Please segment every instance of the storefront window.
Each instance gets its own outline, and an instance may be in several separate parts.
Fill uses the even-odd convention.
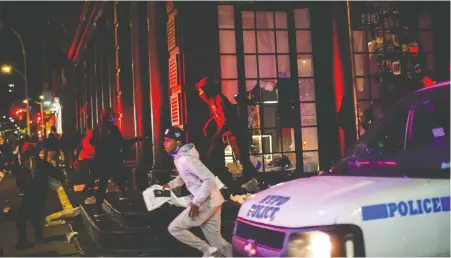
[[[431,18],[428,12],[414,14],[400,4],[362,2],[351,5],[354,75],[359,126],[358,130],[359,135],[363,135],[367,126],[375,120],[373,103],[378,102],[377,108],[382,108],[387,110],[406,92],[415,88],[407,85],[414,84],[427,72],[433,70],[433,54],[431,24]],[[409,23],[409,20],[416,20],[417,24]],[[407,13],[410,19],[404,19]]]
[[[259,172],[263,172],[295,170],[296,166],[296,149],[302,149],[305,172],[312,172],[317,170],[318,164],[318,148],[315,93],[311,39],[310,20],[308,9],[294,10],[295,22],[295,31],[289,31],[287,13],[280,11],[242,11],[241,16],[244,57],[244,78],[246,89],[248,101],[247,108],[248,127],[251,137],[249,147],[250,159]],[[236,48],[235,36],[231,32],[235,33],[235,26],[231,25],[233,18],[233,5],[219,5],[218,9],[219,17],[219,32],[221,63],[222,92],[233,103],[237,103],[233,97],[238,91]],[[290,78],[290,58],[297,58],[299,97],[299,103],[301,111],[300,121],[302,129],[302,142],[298,143],[295,141],[294,128],[282,128],[279,118],[279,87],[289,86],[279,83],[282,79]],[[234,162],[230,148],[226,148],[226,163],[230,171],[241,170],[240,166]],[[289,46],[289,34],[296,37],[296,52],[291,54]]]
[[[296,9],[295,13],[296,43],[298,76],[300,109],[301,131],[302,141],[300,144],[302,147],[304,172],[314,172],[318,170],[319,161],[318,154],[318,143],[316,111],[316,104],[314,80],[313,62],[312,53],[309,9]]]
[[[288,170],[296,169],[296,162],[294,132],[293,128],[280,128],[278,120],[278,91],[276,87],[279,78],[283,78],[290,74],[290,62],[287,17],[287,12],[259,11],[242,11],[242,24],[244,53],[246,89],[250,103],[247,107],[248,115],[248,128],[252,137],[249,152],[251,162],[261,172]]]

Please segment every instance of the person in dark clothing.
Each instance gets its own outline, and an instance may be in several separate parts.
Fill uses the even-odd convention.
[[[61,143],[61,138],[59,134],[58,135],[57,130],[55,126],[51,126],[51,133],[49,134],[47,139],[45,143],[46,151],[46,158],[48,162],[49,162],[56,167],[57,165],[58,167],[59,159],[59,154],[62,148]]]
[[[31,145],[22,153],[24,164],[29,170],[29,175],[26,183],[24,187],[24,195],[16,217],[16,227],[18,231],[18,242],[16,246],[17,249],[23,249],[31,246],[27,237],[26,224],[28,220],[30,220],[34,229],[35,239],[38,243],[44,241],[43,232],[43,220],[45,204],[49,190],[49,184],[48,182],[49,176],[61,180],[59,170],[46,161],[39,158],[39,154],[37,148],[33,145]]]
[[[236,188],[235,185],[241,185],[249,181],[256,176],[257,171],[254,166],[250,163],[248,155],[241,155],[238,141],[244,140],[245,136],[240,129],[237,113],[228,99],[218,91],[217,86],[211,77],[204,77],[195,84],[196,89],[200,98],[207,104],[210,110],[211,117],[204,126],[203,131],[204,135],[207,136],[207,129],[210,123],[214,121],[217,127],[215,135],[212,137],[207,156],[207,165],[211,171],[214,171],[223,182],[230,188]],[[238,180],[234,181],[230,172],[225,170],[225,166],[220,165],[224,163],[224,150],[227,145],[231,146],[235,158],[240,161],[243,168],[243,176]]]
[[[99,178],[99,184],[95,202],[95,212],[94,216],[102,216],[100,207],[105,198],[109,178],[113,177],[120,191],[119,198],[121,200],[125,199],[125,174],[123,170],[123,159],[122,152],[125,142],[123,137],[119,129],[115,124],[117,122],[117,118],[116,114],[112,108],[105,108],[102,112],[98,127],[93,131],[93,135],[90,141],[91,145],[94,146],[95,154],[93,165]]]

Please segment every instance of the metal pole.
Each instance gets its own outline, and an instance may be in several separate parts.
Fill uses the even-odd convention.
[[[354,113],[354,119],[356,131],[356,139],[358,140],[360,137],[359,129],[358,112],[358,107],[356,87],[355,63],[353,54],[354,52],[353,40],[352,31],[351,20],[350,1],[348,0],[346,2],[347,15],[348,31],[350,51],[351,58],[352,76],[353,91]]]
[[[30,125],[30,118],[29,107],[28,88],[27,69],[26,56],[25,45],[24,47],[23,41],[20,35],[12,28],[9,29],[16,35],[19,40],[21,44],[24,62],[24,75],[25,89],[26,107],[27,123],[27,135],[30,136],[31,136]]]
[[[42,130],[43,135],[46,135],[45,128],[44,112],[43,111],[43,100],[41,100],[40,103],[41,120],[42,126],[41,124],[42,128],[41,128]]]

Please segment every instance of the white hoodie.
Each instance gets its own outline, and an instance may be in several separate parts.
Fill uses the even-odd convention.
[[[224,199],[216,183],[216,179],[214,175],[199,159],[199,154],[194,145],[190,143],[182,146],[174,157],[174,162],[179,174],[176,178],[168,183],[169,187],[172,189],[181,186],[185,184],[190,193],[194,196],[192,202],[194,204],[198,206],[205,204],[210,207],[216,207],[222,205]]]

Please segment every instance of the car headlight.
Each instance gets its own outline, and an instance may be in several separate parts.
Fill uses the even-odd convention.
[[[297,232],[293,232],[289,235],[283,256],[286,257],[337,257],[360,257],[365,256],[363,241],[363,236],[361,230],[357,226],[349,225],[336,225],[338,226],[303,229]]]
[[[295,233],[291,234],[288,240],[285,257],[331,257],[332,251],[332,243],[329,235],[323,232],[319,231],[314,231],[310,232],[300,233]]]

